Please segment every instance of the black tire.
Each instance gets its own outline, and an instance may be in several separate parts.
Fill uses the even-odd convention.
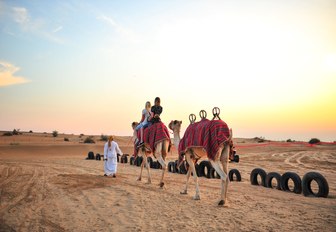
[[[147,157],[147,162],[150,168],[152,167],[153,160],[152,157]]]
[[[126,156],[124,156],[124,163],[128,163],[128,157]]]
[[[205,177],[209,179],[214,178],[213,175],[213,168],[210,162],[208,161],[201,161],[204,162],[203,167],[203,172]]]
[[[235,169],[231,169],[228,174],[229,178],[230,181],[234,181],[233,175],[237,176],[236,177],[236,181],[239,182],[241,181],[241,175],[239,171],[240,170]]]
[[[200,162],[199,167],[198,165],[199,175],[200,177],[205,176],[206,176],[205,172],[203,171],[205,171],[205,167],[208,162],[209,161],[203,160],[205,161]]]
[[[120,162],[120,154],[117,154],[117,162]]]
[[[195,166],[195,170],[198,177],[200,177],[200,175],[199,171],[200,167],[198,163],[196,163]]]
[[[235,155],[234,158],[234,160],[232,161],[239,163],[239,158],[240,160],[239,155]]]
[[[168,172],[174,173],[173,172],[173,170],[174,162],[172,161],[168,163]]]
[[[271,188],[273,188],[272,184],[272,180],[275,179],[277,180],[277,184],[276,189],[281,190],[281,175],[279,173],[275,172],[271,172],[267,174],[266,179],[266,187]]]
[[[134,165],[134,161],[135,159],[136,158],[132,157],[130,159],[130,165]]]
[[[173,168],[173,173],[178,173],[179,171],[177,166],[178,164],[177,165],[178,161],[177,159],[174,163]]]
[[[95,157],[93,152],[91,150],[88,154],[88,159],[96,159],[93,157]]]
[[[157,169],[162,169],[162,167],[160,163],[158,162],[160,161],[156,161],[157,164],[156,165]]]
[[[140,167],[143,159],[143,158],[139,156],[137,156],[135,160],[135,163],[134,164],[139,167],[139,165]]]
[[[289,189],[288,182],[290,178],[294,183],[294,188],[293,192],[297,194],[300,194],[302,191],[302,184],[301,179],[299,175],[293,172],[285,172],[281,177],[281,188],[283,191],[287,191],[291,192],[291,190]]]
[[[259,177],[260,175],[262,181],[261,185],[265,187],[266,187],[266,178],[267,174],[263,169],[259,168],[256,168],[252,170],[250,177],[250,181],[252,185],[259,185],[257,178],[259,174]]]
[[[186,163],[186,161],[183,161],[181,165],[180,164],[179,174],[187,174]]]
[[[320,173],[314,172],[309,172],[305,174],[302,179],[302,191],[304,196],[324,197],[328,197],[329,190],[329,186],[327,181]],[[311,188],[311,183],[313,180],[317,182],[319,190],[318,193],[314,193]]]
[[[95,160],[96,159],[97,160],[101,160],[101,155],[98,153],[97,152]]]

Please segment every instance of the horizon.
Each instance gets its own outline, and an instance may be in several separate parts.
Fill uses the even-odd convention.
[[[210,120],[212,107],[218,106],[221,111],[220,117],[233,129],[234,138],[246,138],[263,137],[267,139],[280,141],[290,139],[304,142],[314,137],[327,142],[336,142],[336,1],[331,0],[319,1],[244,1],[176,1],[101,1],[97,2],[83,1],[0,1],[0,129],[10,132],[15,128],[27,131],[41,131],[49,133],[56,129],[60,133],[128,136],[132,134],[131,123],[139,120],[146,101],[153,103],[155,97],[159,96],[163,107],[162,120],[166,125],[172,120],[183,120],[181,135],[189,124],[188,115],[193,113],[198,116],[199,110],[206,110]]]

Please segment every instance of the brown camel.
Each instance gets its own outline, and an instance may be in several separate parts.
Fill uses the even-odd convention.
[[[141,181],[142,177],[142,173],[144,166],[146,166],[148,174],[148,179],[147,183],[149,184],[151,183],[150,166],[149,166],[147,157],[148,157],[153,154],[153,157],[154,156],[162,166],[162,174],[159,186],[160,185],[161,189],[164,185],[164,180],[163,182],[165,171],[167,168],[167,166],[165,162],[166,157],[168,153],[169,144],[169,140],[168,139],[157,143],[155,146],[155,151],[154,155],[152,152],[149,144],[145,143],[138,149],[138,154],[136,155],[143,158],[142,160],[140,174],[137,180],[137,181]],[[138,124],[139,123],[136,122],[132,123],[133,133],[133,140],[134,142],[137,138],[137,134],[135,130],[135,129]]]
[[[227,195],[228,185],[229,181],[228,174],[228,163],[230,147],[228,142],[219,145],[220,146],[214,160],[209,160],[214,168],[221,178],[221,197],[218,205],[223,205],[227,207],[228,206]],[[189,165],[189,168],[187,174],[187,178],[185,187],[181,194],[187,194],[188,184],[189,179],[192,173],[194,178],[196,186],[196,193],[193,199],[196,200],[200,200],[200,194],[199,187],[198,178],[196,173],[195,164],[197,160],[204,157],[209,157],[205,149],[201,147],[189,147],[185,153],[185,159]],[[174,135],[174,140],[176,137],[175,145],[177,149],[180,141],[180,132],[182,121],[174,120],[169,124],[169,128],[173,131]],[[232,131],[230,128],[230,136],[228,140],[229,142],[232,138]],[[184,136],[189,136],[185,134]]]

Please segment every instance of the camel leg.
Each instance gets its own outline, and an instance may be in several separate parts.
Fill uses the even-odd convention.
[[[187,194],[188,185],[189,179],[191,175],[191,173],[195,173],[191,171],[193,170],[192,169],[189,163],[189,168],[187,174],[187,178],[185,187],[184,191],[180,192],[180,194]],[[191,162],[192,162],[190,157],[189,154],[186,158],[186,162],[190,163]]]
[[[193,175],[194,181],[195,181],[196,191],[195,196],[192,198],[195,200],[200,200],[200,194],[199,187],[198,178],[195,166],[193,161],[191,157],[192,153],[188,150],[185,154],[186,160],[187,161],[189,165],[189,169]]]
[[[147,157],[146,156],[146,160],[145,163],[146,161],[146,166],[148,174],[148,182],[146,183],[151,184],[151,180],[150,169]]]
[[[222,153],[221,154],[220,161],[214,161],[210,160],[211,163],[213,167],[221,177],[221,198],[218,204],[219,205],[221,205],[228,206],[227,199],[227,193],[229,180],[228,175],[228,161],[229,151],[228,146],[224,146],[226,147],[222,150],[224,151],[218,151]],[[220,163],[221,163],[223,168],[221,168]]]
[[[165,163],[165,158],[167,154],[168,149],[168,145],[167,141],[163,141],[163,142],[158,143],[156,147],[157,158],[159,163],[161,164],[162,168],[162,174],[160,182],[160,187],[162,188],[164,185],[163,179],[164,179],[165,170],[167,169],[167,165]],[[162,154],[157,154],[160,153]]]
[[[137,180],[137,181],[141,181],[142,177],[142,173],[145,162],[146,156],[144,155],[140,156],[143,157],[143,161],[142,161],[140,170],[140,174]]]

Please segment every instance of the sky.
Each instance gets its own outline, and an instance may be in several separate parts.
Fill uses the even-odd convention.
[[[262,136],[269,139],[280,140],[292,139],[305,141],[315,137],[325,141],[336,141],[336,0],[225,0],[217,1],[213,0],[111,1],[71,1],[66,0],[52,1],[0,1],[0,130],[12,130],[16,128],[26,131],[50,132],[54,130],[65,133],[132,135],[131,122],[139,121],[146,101],[152,101],[159,95],[163,107],[162,120],[167,124],[172,120],[182,120],[182,134],[189,123],[188,116],[192,113],[197,115],[202,108],[208,112],[208,118],[212,118],[211,111],[214,106],[221,108],[221,117],[233,130],[234,137],[251,137]]]

